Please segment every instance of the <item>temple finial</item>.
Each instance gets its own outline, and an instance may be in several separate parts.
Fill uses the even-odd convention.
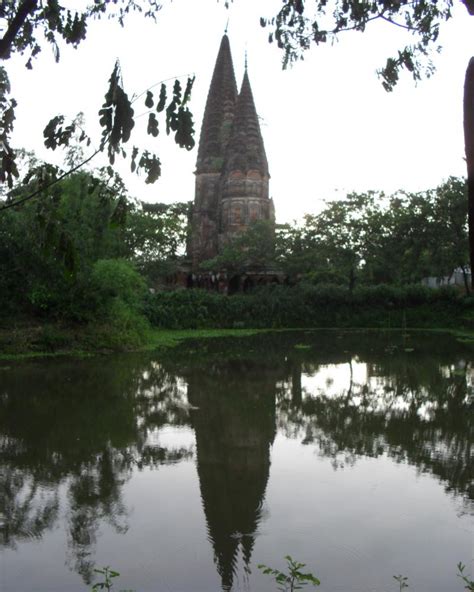
[[[245,49],[245,71],[247,71],[248,67],[248,58],[247,49]]]
[[[230,17],[229,19],[228,17],[225,29],[224,34],[227,35],[229,24]]]

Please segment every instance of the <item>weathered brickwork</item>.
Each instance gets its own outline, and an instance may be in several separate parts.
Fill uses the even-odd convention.
[[[240,94],[237,90],[228,36],[223,35],[209,90],[202,126],[197,159],[195,195],[192,218],[192,233],[190,246],[193,269],[197,270],[201,262],[216,256],[225,244],[255,221],[266,220],[274,223],[275,215],[273,203],[269,196],[269,177],[268,164],[247,70],[244,75]]]

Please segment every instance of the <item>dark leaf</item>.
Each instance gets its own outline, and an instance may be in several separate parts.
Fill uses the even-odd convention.
[[[166,86],[165,84],[161,84],[159,99],[157,106],[157,112],[159,112],[163,111],[166,105],[167,97],[167,93]]]
[[[153,94],[151,91],[147,91],[146,96],[145,102],[145,106],[150,109],[153,108],[154,104],[154,101]]]

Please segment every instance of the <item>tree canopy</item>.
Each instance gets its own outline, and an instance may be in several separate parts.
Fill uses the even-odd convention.
[[[416,193],[400,192],[388,196],[380,192],[352,193],[342,200],[327,203],[325,208],[317,215],[306,215],[302,225],[284,225],[278,231],[276,248],[279,262],[290,276],[300,276],[313,283],[329,283],[346,285],[351,291],[358,282],[370,285],[383,283],[404,285],[418,282],[424,277],[450,277],[456,269],[463,270],[467,289],[468,246],[466,183],[463,179],[451,178],[435,189]]]
[[[434,68],[429,57],[430,52],[438,49],[437,43],[441,24],[452,17],[453,0],[374,0],[355,1],[343,0],[283,0],[283,5],[276,16],[261,19],[261,26],[273,28],[269,35],[269,42],[275,41],[284,52],[283,63],[285,67],[296,60],[301,59],[306,51],[312,46],[334,41],[342,34],[348,31],[364,32],[369,25],[376,21],[385,21],[413,35],[414,42],[400,49],[395,56],[390,56],[378,72],[387,91],[392,91],[399,79],[400,70],[406,69],[417,80],[432,73]],[[470,15],[474,15],[474,0],[462,0]]]
[[[396,55],[389,58],[379,72],[386,90],[392,90],[397,83],[401,69],[409,71],[416,80],[434,70],[428,54],[436,49],[441,24],[452,17],[453,0],[421,0],[414,2],[407,0],[369,0],[362,2],[343,0],[283,0],[281,8],[275,16],[261,18],[261,25],[270,28],[269,41],[275,41],[284,52],[284,66],[302,57],[311,46],[333,41],[346,31],[364,31],[373,21],[385,21],[413,35],[413,42],[400,49]],[[45,46],[49,46],[53,51],[56,61],[60,59],[61,42],[78,48],[87,37],[91,21],[103,19],[114,19],[123,26],[131,13],[138,13],[149,19],[156,19],[163,4],[157,0],[98,0],[82,9],[65,7],[57,0],[13,0],[0,6],[0,60],[4,62],[16,54],[24,55],[26,67],[33,68],[35,59]],[[134,146],[125,151],[124,144],[130,145],[136,121],[132,101],[123,87],[120,66],[117,62],[112,72],[100,116],[102,135],[93,154],[105,150],[112,166],[117,156],[128,158],[132,172],[145,172],[147,183],[155,182],[162,170],[158,155]],[[194,144],[194,125],[188,105],[193,81],[190,77],[184,89],[177,80],[170,91],[162,84],[156,100],[152,91],[146,92],[145,105],[148,110],[146,130],[153,137],[158,137],[160,129],[158,118],[161,113],[167,134],[173,132],[176,142],[189,150]],[[6,182],[10,188],[18,172],[10,139],[14,124],[16,103],[5,68],[0,65],[0,182]],[[78,130],[77,122],[69,122],[59,113],[45,128],[45,144],[52,149],[67,145]],[[474,14],[474,0],[462,0],[469,14]],[[91,144],[91,139],[83,132],[79,134],[81,141]]]
[[[35,58],[46,44],[52,48],[56,61],[60,60],[60,41],[77,47],[86,39],[89,22],[98,19],[115,19],[123,26],[127,16],[132,13],[140,13],[146,18],[155,18],[162,5],[155,0],[97,0],[83,10],[71,9],[64,7],[56,0],[15,0],[2,4],[0,11],[0,30],[5,31],[0,41],[0,60],[5,61],[15,54],[26,54],[26,67],[32,69]],[[123,86],[120,65],[117,61],[112,72],[102,108],[99,113],[102,135],[97,147],[88,160],[100,152],[105,151],[112,166],[117,156],[129,159],[132,172],[145,171],[147,184],[157,180],[161,172],[161,164],[158,156],[136,146],[127,152],[124,147],[130,140],[136,122],[131,100]],[[164,82],[160,86],[159,97],[155,98],[152,91],[148,90],[144,99],[145,106],[148,110],[147,133],[155,138],[159,135],[158,115],[162,114],[167,135],[173,132],[177,144],[189,150],[194,146],[194,125],[192,115],[188,107],[194,78],[189,77],[184,89],[180,81],[176,79],[170,92]],[[5,67],[0,64],[0,182],[7,183],[11,189],[15,178],[19,175],[14,150],[9,143],[14,124],[16,102],[11,93],[10,82]],[[72,139],[91,145],[92,141],[76,121],[66,121],[65,117],[58,114],[44,127],[45,146],[53,150],[60,146],[68,146]]]

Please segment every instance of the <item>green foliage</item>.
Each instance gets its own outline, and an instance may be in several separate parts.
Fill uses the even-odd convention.
[[[99,151],[107,150],[108,159],[111,165],[115,164],[116,156],[129,157],[123,146],[129,142],[135,123],[134,111],[132,103],[124,89],[120,65],[117,61],[112,72],[103,105],[99,112],[99,123],[102,129],[102,133]],[[194,147],[194,121],[187,105],[190,99],[194,78],[188,78],[184,95],[181,91],[181,84],[178,79],[174,82],[172,99],[166,108],[166,133],[175,132],[175,140],[178,145],[189,150]],[[76,130],[82,126],[75,120],[67,124],[63,115],[53,117],[44,130],[45,146],[54,150],[58,146],[70,147],[71,141],[91,143],[84,132],[78,135]],[[138,174],[142,171],[146,173],[145,183],[154,183],[161,174],[161,163],[159,158],[147,150],[140,151],[138,147],[134,146],[130,158],[130,170]],[[148,113],[147,134],[155,138],[159,135],[159,125],[154,111]],[[152,90],[146,90],[145,106],[150,109],[154,106],[154,96]],[[166,100],[166,87],[162,86],[157,112],[162,111],[161,100]]]
[[[6,182],[10,188],[13,186],[14,178],[18,178],[19,174],[15,160],[15,154],[10,145],[10,135],[13,130],[13,124],[15,117],[14,110],[17,104],[15,100],[10,95],[10,84],[7,72],[3,66],[0,66],[0,164],[0,183]]]
[[[306,566],[306,564],[295,561],[291,556],[287,555],[285,558],[287,562],[287,572],[283,572],[279,570],[271,568],[262,564],[256,566],[266,575],[272,575],[278,585],[278,590],[285,592],[291,592],[302,589],[304,587],[309,584],[315,587],[320,585],[320,580],[311,573],[305,573],[300,570]]]
[[[274,243],[274,225],[268,221],[261,220],[253,222],[244,232],[238,234],[228,243],[223,246],[219,255],[212,259],[202,263],[201,268],[205,270],[214,270],[225,269],[229,272],[240,273],[246,270],[254,268],[264,270],[270,266],[274,265],[275,260]]]
[[[390,196],[375,192],[348,195],[345,199],[328,203],[319,215],[305,216],[303,224],[277,228],[276,251],[279,264],[290,276],[314,283],[333,283],[346,286],[352,291],[358,283],[373,285],[385,283],[406,285],[417,282],[426,276],[449,277],[455,269],[468,270],[468,248],[466,184],[464,180],[452,177],[435,189],[417,193],[398,192]]]
[[[91,275],[91,285],[100,307],[106,310],[109,309],[111,302],[120,301],[127,305],[131,309],[135,310],[139,309],[143,297],[146,291],[146,285],[144,280],[131,263],[123,259],[111,259],[107,260],[99,260],[94,264]]]
[[[155,19],[161,5],[157,0],[115,0],[111,2],[99,0],[81,10],[66,8],[56,1],[40,2],[33,0],[3,3],[0,13],[0,27],[4,33],[0,41],[0,59],[5,60],[11,57],[14,53],[29,54],[26,66],[32,68],[34,58],[41,52],[43,45],[51,45],[57,62],[60,57],[59,40],[77,47],[86,37],[89,21],[102,18],[115,19],[123,26],[126,18],[130,13],[137,12],[146,17]],[[128,158],[123,146],[129,141],[135,121],[132,103],[123,87],[120,66],[117,61],[113,70],[103,106],[99,113],[102,136],[100,147],[88,160],[106,148],[110,163],[114,164],[117,155]],[[176,144],[189,150],[194,146],[194,121],[188,106],[194,79],[189,76],[183,93],[179,79],[175,81],[171,100],[166,107],[166,88],[162,83],[157,112],[165,111],[167,133],[174,132]],[[0,182],[6,182],[10,188],[18,174],[15,155],[9,144],[15,116],[16,101],[9,96],[10,88],[6,70],[0,66]],[[44,131],[45,145],[53,150],[59,146],[68,147],[72,139],[90,144],[90,140],[84,132],[77,133],[80,128],[76,120],[67,124],[63,115],[56,115],[46,126]],[[134,147],[130,161],[132,171],[145,171],[147,184],[157,180],[161,173],[159,157],[144,150],[137,162],[138,148]],[[148,132],[155,138],[158,134],[158,125],[155,114],[150,114]],[[154,103],[153,93],[148,89],[145,104],[151,109]]]
[[[342,34],[347,31],[355,31],[364,32],[369,24],[377,21],[391,24],[410,32],[414,38],[414,43],[401,48],[395,55],[388,58],[385,65],[378,72],[385,90],[392,91],[399,79],[400,72],[405,69],[416,81],[425,76],[429,77],[434,69],[428,57],[429,51],[438,51],[437,41],[441,24],[452,17],[452,1],[446,0],[439,2],[420,2],[414,3],[408,0],[373,0],[362,2],[348,2],[344,0],[306,0],[284,0],[278,14],[272,18],[261,18],[262,27],[272,26],[273,30],[268,37],[270,42],[276,41],[278,47],[284,51],[283,67],[303,57],[313,43],[317,45],[335,41]],[[472,0],[463,0],[470,14],[474,14]]]
[[[97,592],[100,590],[105,590],[110,591],[113,587],[113,579],[121,575],[120,573],[113,570],[108,566],[104,567],[105,568],[94,569],[94,572],[101,575],[103,579],[92,586],[92,592]]]
[[[404,591],[402,590],[409,587],[409,585],[407,583],[408,579],[406,576],[400,575],[395,576],[395,574],[393,577],[397,582],[399,585],[399,592],[400,592]]]
[[[285,558],[287,565],[287,571],[281,571],[262,564],[257,565],[264,575],[268,575],[273,577],[277,585],[277,589],[281,592],[292,592],[302,589],[308,585],[315,587],[320,586],[320,581],[315,575],[310,572],[306,573],[301,571],[307,564],[296,561],[288,554]],[[91,592],[97,592],[100,590],[112,591],[114,584],[114,579],[120,576],[120,573],[113,570],[108,566],[93,570],[103,578],[92,586]],[[466,585],[465,590],[474,591],[474,582],[464,575],[465,566],[461,562],[457,565],[458,569],[458,575]],[[400,592],[409,587],[407,577],[402,575],[394,575],[393,578],[398,584]],[[132,592],[130,591],[121,591],[124,592]]]
[[[268,575],[273,577],[277,585],[277,589],[281,592],[292,592],[302,589],[308,585],[315,587],[320,586],[320,580],[311,572],[306,573],[301,571],[307,564],[296,561],[288,554],[285,558],[287,565],[286,571],[281,571],[262,564],[257,565],[264,575]],[[97,592],[100,590],[112,591],[114,584],[114,578],[120,577],[120,573],[113,570],[108,566],[93,570],[103,578],[92,586],[91,592]],[[464,590],[474,591],[474,582],[464,575],[465,564],[458,563],[458,575],[466,585]],[[393,578],[398,584],[400,592],[409,587],[407,577],[402,575],[394,575]],[[121,591],[124,592],[132,592],[130,591]]]
[[[132,208],[128,215],[124,238],[128,253],[142,273],[146,275],[151,281],[156,281],[160,276],[171,274],[175,269],[180,257],[184,253],[188,232],[188,223],[190,206],[190,202],[178,202],[171,204],[154,203],[156,204],[142,203]]]
[[[432,290],[418,284],[404,287],[387,285],[358,287],[351,293],[348,288],[335,285],[323,285],[300,284],[295,286],[271,286],[257,289],[248,294],[237,294],[230,297],[198,289],[156,293],[147,295],[144,311],[152,326],[168,329],[243,328],[343,327],[377,327],[382,328],[405,327],[413,328],[428,327],[469,327],[471,322],[467,317],[472,307],[470,299],[463,299],[455,289]]]
[[[100,118],[99,122],[102,128],[102,138],[101,147],[108,146],[108,156],[110,164],[114,164],[116,152],[119,152],[121,144],[127,142],[130,138],[131,132],[135,124],[134,119],[134,113],[129,99],[122,86],[121,72],[118,60],[115,65],[109,81],[109,87],[105,97],[105,101],[99,113]]]
[[[89,313],[87,293],[92,266],[96,260],[124,256],[126,248],[123,241],[123,225],[126,219],[127,201],[119,184],[107,184],[98,176],[82,173],[71,176],[57,185],[41,201],[27,203],[22,208],[6,210],[0,217],[0,309],[3,314],[11,314],[15,311],[50,316],[59,316],[79,320]],[[33,168],[29,173],[27,186],[16,193],[19,197],[57,173],[55,169],[46,165]]]
[[[457,575],[463,582],[465,584],[464,589],[470,591],[470,592],[474,591],[474,580],[465,575],[464,571],[465,569],[465,565],[460,562],[457,566],[458,570],[458,574]]]
[[[95,312],[95,321],[92,325],[91,332],[95,347],[117,350],[136,348],[146,343],[148,336],[148,323],[141,313],[143,300],[146,293],[146,284],[144,280],[131,263],[125,260],[116,259],[114,260],[100,260],[95,263],[92,270],[90,281],[90,296]]]

